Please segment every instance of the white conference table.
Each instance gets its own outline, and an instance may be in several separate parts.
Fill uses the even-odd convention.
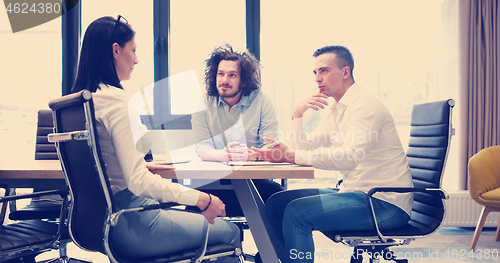
[[[278,258],[285,262],[283,249],[275,246],[280,246],[267,221],[264,203],[250,179],[314,179],[314,168],[286,164],[239,166],[230,166],[217,162],[192,161],[187,163],[174,165],[176,170],[157,170],[153,172],[167,179],[230,179],[251,231],[253,237],[263,262],[267,263],[278,262]],[[17,163],[0,163],[0,183],[4,183],[13,188],[67,189],[59,160],[34,160],[29,162]]]

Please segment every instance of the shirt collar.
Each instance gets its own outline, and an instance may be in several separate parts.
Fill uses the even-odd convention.
[[[247,96],[241,96],[240,101],[233,106],[233,107],[238,106],[249,107],[252,102],[258,94],[259,90],[255,90]],[[217,96],[217,106],[219,106],[222,104],[228,105],[227,104],[220,96]]]
[[[216,98],[217,104],[217,106],[220,106],[222,104],[226,104],[227,105],[220,96],[217,95],[217,100]]]
[[[338,102],[334,100],[334,102],[331,107],[334,108],[341,106],[342,107],[347,107],[354,102],[354,101],[359,95],[363,93],[363,91],[361,87],[355,83],[353,83],[347,90],[340,100]]]

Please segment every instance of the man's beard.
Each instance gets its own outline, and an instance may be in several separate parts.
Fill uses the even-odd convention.
[[[231,93],[228,92],[224,92],[227,90],[222,90],[221,92],[219,89],[219,96],[223,98],[232,98],[236,96],[241,92],[241,88],[239,88],[239,89]]]

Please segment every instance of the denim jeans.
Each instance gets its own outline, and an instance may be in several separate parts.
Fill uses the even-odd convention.
[[[163,210],[158,209],[142,212],[132,212],[126,213],[120,216],[118,223],[113,229],[111,237],[116,248],[123,252],[128,256],[133,257],[151,257],[179,252],[184,250],[198,248],[200,244],[204,225],[209,223],[204,216],[200,214],[169,209]],[[235,224],[225,221],[220,218],[215,218],[215,224],[210,225],[208,244],[221,243],[231,244],[241,248],[240,230]],[[158,203],[150,198],[143,198],[133,195],[127,188],[115,194],[114,196],[117,209],[121,209]],[[238,257],[227,257],[222,260],[216,262],[238,262]]]
[[[222,200],[225,205],[226,215],[228,217],[239,217],[244,216],[242,209],[238,201],[236,194],[233,189],[203,189],[204,192],[212,194],[218,197]],[[269,179],[252,179],[255,186],[263,201],[266,202],[267,199],[276,192],[283,191],[284,189],[280,184],[273,181]],[[186,210],[195,211],[199,211],[198,207],[193,207],[189,206]],[[219,180],[214,183],[219,183]]]
[[[366,230],[373,229],[372,216],[369,208],[368,197],[364,192],[357,192],[337,193],[337,189],[298,189],[279,192],[269,198],[266,205],[266,211],[269,222],[278,237],[284,250],[288,262],[314,262],[314,246],[312,234],[313,230],[323,231],[346,230]],[[373,197],[373,205],[380,229],[397,228],[407,223],[409,219],[408,214],[398,207],[394,205]],[[301,251],[305,256],[308,252],[313,258],[298,257]]]

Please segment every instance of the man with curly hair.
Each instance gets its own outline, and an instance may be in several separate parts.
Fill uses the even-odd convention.
[[[207,161],[256,161],[257,157],[252,152],[249,147],[255,147],[259,148],[266,143],[263,139],[264,136],[276,139],[278,124],[273,106],[269,98],[261,91],[260,72],[261,66],[259,61],[250,52],[235,52],[229,44],[214,49],[205,63],[206,67],[204,78],[207,93],[204,97],[207,109],[192,115],[192,125],[196,141],[196,152],[201,159]],[[226,216],[243,216],[242,211],[233,190],[222,190],[208,190],[206,191],[218,195],[226,205]],[[273,194],[284,189],[281,185],[268,179],[254,179],[253,181],[264,202]],[[214,188],[220,188],[220,181],[212,182]],[[206,189],[213,188],[207,185]]]

